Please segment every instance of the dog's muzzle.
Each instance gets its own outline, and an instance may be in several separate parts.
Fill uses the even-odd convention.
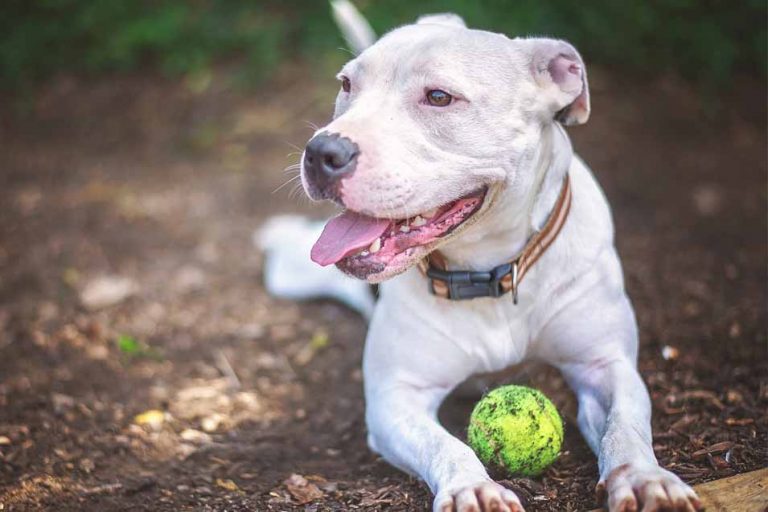
[[[343,137],[338,134],[320,133],[311,139],[306,146],[304,154],[304,171],[309,190],[309,195],[314,199],[326,199],[339,200],[339,184],[342,178],[347,177],[353,173],[356,167],[359,153],[359,147],[348,138]]]

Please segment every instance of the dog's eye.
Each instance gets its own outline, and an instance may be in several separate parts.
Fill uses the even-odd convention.
[[[442,107],[448,106],[452,102],[453,98],[450,94],[444,91],[438,89],[434,89],[427,92],[426,97],[429,104],[433,106]]]
[[[351,84],[350,80],[346,77],[342,77],[342,90],[347,93],[349,93],[351,89]]]

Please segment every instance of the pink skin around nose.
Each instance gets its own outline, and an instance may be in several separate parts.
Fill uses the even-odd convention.
[[[385,166],[381,165],[378,151],[375,144],[368,143],[364,132],[355,131],[354,137],[349,131],[341,131],[342,136],[348,137],[357,144],[360,150],[355,171],[350,175],[341,180],[339,189],[341,203],[348,209],[374,216],[390,216],[393,209],[403,206],[410,195],[412,190],[408,182],[394,166]]]

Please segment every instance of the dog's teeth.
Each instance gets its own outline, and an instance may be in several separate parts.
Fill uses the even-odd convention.
[[[369,255],[369,251],[365,250],[363,250],[360,254],[360,256],[365,257]]]
[[[374,254],[378,252],[381,248],[381,240],[382,239],[378,238],[369,246],[368,250],[369,249],[370,253]]]
[[[433,209],[427,211],[423,213],[423,216],[427,218],[431,218],[435,216],[438,210],[437,208],[433,208]]]
[[[408,233],[410,231],[410,227],[409,226],[404,224],[400,226],[399,230],[404,233]]]
[[[419,215],[417,215],[412,221],[412,225],[417,227],[424,226],[427,222],[424,218]]]

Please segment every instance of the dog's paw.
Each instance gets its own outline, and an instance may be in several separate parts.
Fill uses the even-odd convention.
[[[486,480],[452,489],[444,492],[439,492],[434,501],[434,512],[525,512],[517,496],[511,491],[492,481]]]
[[[597,486],[598,499],[602,502],[607,498],[607,505],[610,512],[658,512],[662,511],[675,512],[694,512],[704,510],[702,504],[694,491],[674,474],[655,465],[642,465],[625,464],[613,470],[605,480],[601,480]]]

